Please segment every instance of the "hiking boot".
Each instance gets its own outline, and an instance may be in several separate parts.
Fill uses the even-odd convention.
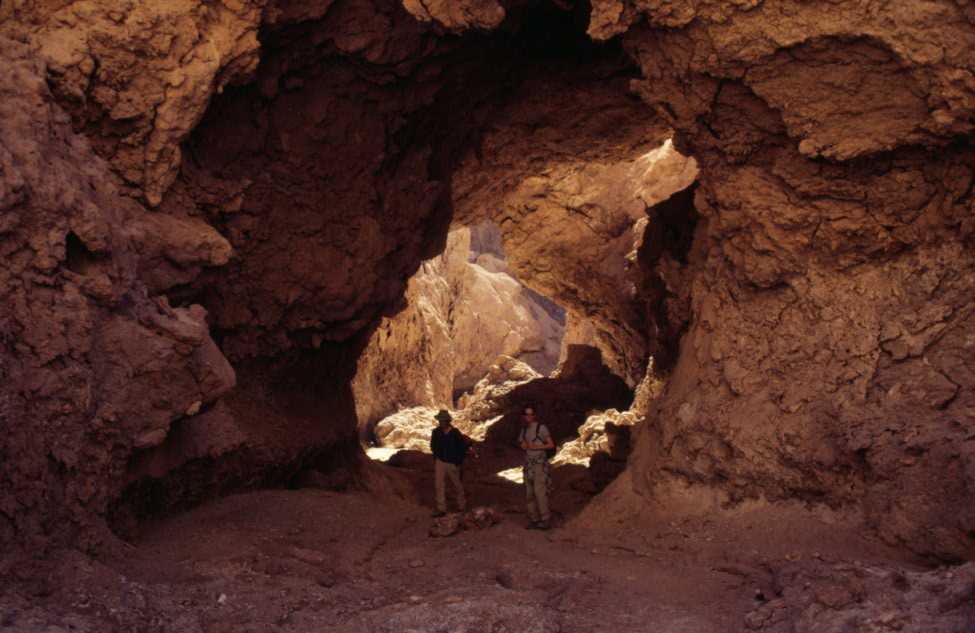
[[[535,521],[532,521],[525,525],[525,529],[530,530],[535,529],[539,529],[539,522]]]
[[[550,525],[549,521],[539,521],[536,525],[535,529],[544,530],[549,530],[551,526]]]
[[[446,513],[438,510],[438,511],[433,512],[431,515],[432,518],[438,518],[446,516]]]

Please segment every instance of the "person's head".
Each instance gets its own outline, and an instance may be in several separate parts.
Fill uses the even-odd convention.
[[[537,421],[536,418],[535,408],[531,405],[527,405],[523,407],[522,416],[522,420],[525,425],[530,424]]]
[[[449,412],[446,410],[441,409],[434,417],[442,428],[448,427],[452,423],[452,418]]]

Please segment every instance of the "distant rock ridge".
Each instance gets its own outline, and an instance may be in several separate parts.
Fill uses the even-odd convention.
[[[450,232],[444,254],[424,263],[408,285],[405,309],[393,317],[383,319],[360,358],[353,386],[360,425],[368,426],[400,409],[417,406],[452,407],[455,395],[473,387],[500,354],[519,359],[544,375],[553,371],[559,359],[563,326],[556,318],[561,310],[526,289],[511,276],[500,246],[500,233],[489,225],[470,228],[457,228]],[[472,242],[487,251],[472,249]]]

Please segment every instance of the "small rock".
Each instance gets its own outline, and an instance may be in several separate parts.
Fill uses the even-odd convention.
[[[226,594],[221,593],[217,599],[217,603],[222,605],[226,603],[228,599],[226,595]]]
[[[423,560],[418,559],[414,559],[409,562],[409,567],[414,568],[419,568],[424,566],[425,564]]]
[[[501,570],[495,575],[495,579],[498,584],[503,587],[507,589],[512,589],[514,585],[513,579],[511,573],[506,570]]]
[[[317,584],[323,587],[328,588],[335,586],[336,580],[334,576],[330,574],[321,574],[316,580]]]

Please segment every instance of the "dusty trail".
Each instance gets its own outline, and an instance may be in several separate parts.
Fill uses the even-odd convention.
[[[150,528],[124,566],[127,574],[147,589],[186,631],[198,625],[205,631],[442,631],[593,631],[609,626],[624,631],[728,631],[752,604],[750,592],[741,589],[742,579],[681,562],[680,556],[656,557],[574,543],[557,529],[547,533],[523,530],[521,516],[511,513],[496,527],[441,539],[428,538],[428,510],[395,500],[377,501],[364,493],[342,494],[311,490],[257,492],[230,497]]]
[[[579,472],[566,468],[556,476],[558,490],[554,498],[559,527],[547,532],[525,530],[521,487],[493,476],[485,463],[471,469],[467,485],[472,504],[492,504],[505,517],[499,525],[446,538],[428,537],[431,476],[426,469],[407,471],[417,487],[420,503],[361,491],[342,493],[317,489],[269,490],[233,495],[147,526],[131,546],[100,564],[79,556],[66,558],[52,576],[57,586],[46,596],[7,601],[7,617],[0,630],[46,631],[247,632],[477,632],[528,631],[577,633],[606,630],[711,633],[742,631],[749,614],[775,595],[774,569],[804,560],[823,566],[849,560],[890,561],[892,554],[837,526],[817,522],[809,512],[759,509],[721,520],[605,522],[608,527],[597,533],[570,521],[590,496],[579,490]]]

